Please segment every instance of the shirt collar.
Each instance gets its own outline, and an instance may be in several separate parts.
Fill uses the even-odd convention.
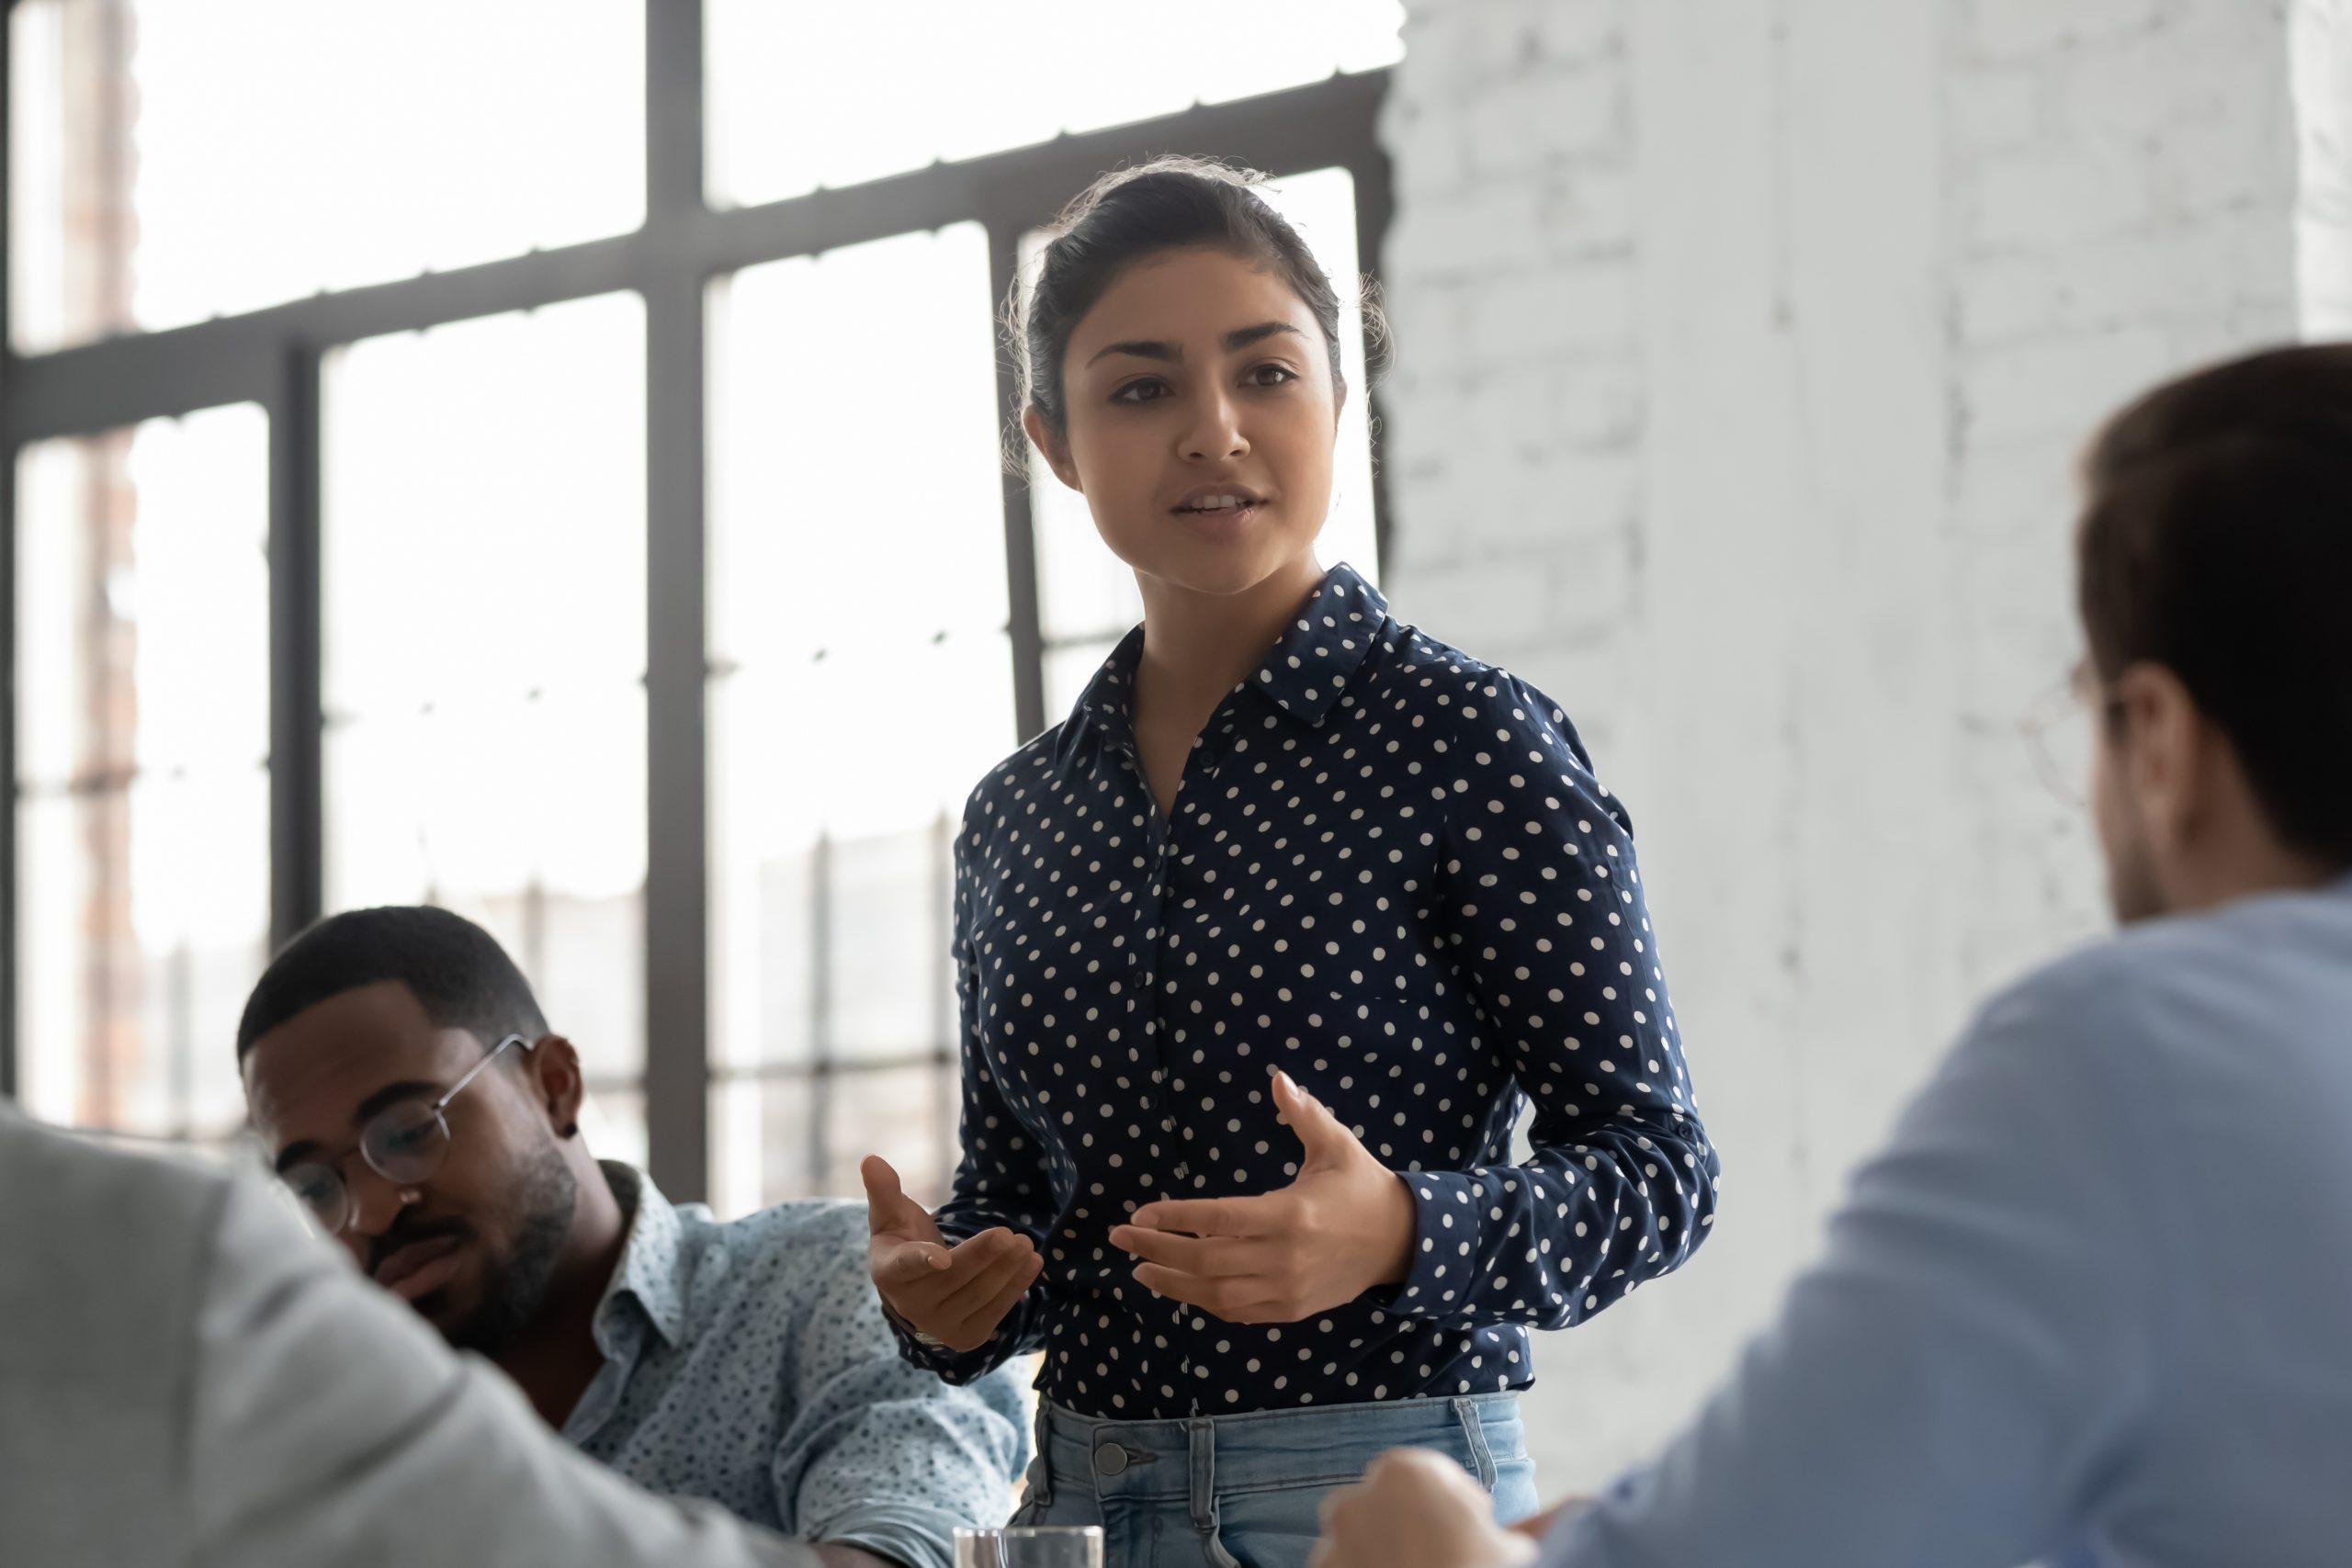
[[[601,1161],[601,1167],[629,1220],[622,1258],[594,1314],[600,1327],[623,1299],[633,1299],[642,1314],[673,1348],[681,1340],[685,1318],[680,1253],[680,1223],[675,1210],[647,1175],[617,1161]]]
[[[1286,628],[1273,650],[1243,684],[1276,708],[1314,727],[1321,724],[1385,632],[1389,609],[1384,596],[1344,561],[1331,568]],[[1143,627],[1132,629],[1095,673],[1073,711],[1073,728],[1090,725],[1114,744],[1132,745],[1131,698],[1134,676],[1143,648]]]
[[[1276,707],[1313,727],[1322,724],[1384,633],[1388,611],[1384,596],[1344,561],[1327,572],[1315,594],[1301,608],[1271,654],[1247,683]]]

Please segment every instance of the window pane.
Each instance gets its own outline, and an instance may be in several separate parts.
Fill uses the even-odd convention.
[[[812,1080],[796,1077],[770,1080],[729,1079],[714,1084],[709,1100],[713,1168],[710,1197],[716,1215],[729,1220],[785,1200],[812,1195],[818,1187],[812,1167],[817,1126]]]
[[[398,7],[268,0],[23,0],[12,7],[14,341],[21,351],[51,348],[112,332],[177,325],[355,285],[393,279],[627,231],[643,218],[643,0],[412,0]]]
[[[956,823],[944,811],[931,821],[902,831],[828,840],[823,850],[829,995],[831,1015],[827,1044],[834,1060],[889,1060],[938,1052],[956,1039],[956,1016],[952,962],[952,838]]]
[[[253,405],[234,405],[85,439],[48,442],[27,449],[18,463],[18,771],[23,782],[49,785],[122,781],[132,771],[259,766],[268,747],[266,418]]]
[[[240,773],[139,779],[125,789],[87,795],[28,795],[19,799],[22,1098],[31,1113],[47,1119],[169,1137],[224,1139],[242,1122],[244,1108],[233,1055],[237,1021],[267,953],[268,775],[256,768]]]
[[[643,1171],[649,1165],[648,1137],[643,1093],[639,1089],[592,1086],[581,1109],[580,1122],[588,1149],[599,1159],[619,1160]]]
[[[642,896],[646,859],[646,719],[642,688],[634,684],[533,700],[440,705],[429,712],[332,724],[325,736],[327,908],[339,909],[389,903],[441,905],[478,921],[492,932],[530,978],[551,1027],[573,1040],[592,1077],[634,1079],[643,1064]]]
[[[1330,510],[1317,546],[1326,565],[1346,560],[1376,584],[1378,572],[1361,296],[1352,175],[1334,167],[1269,182],[1259,188],[1298,231],[1342,297],[1341,369],[1350,391],[1340,420]],[[1113,555],[1096,530],[1083,497],[1061,484],[1031,448],[1028,454],[1030,492],[1038,564],[1041,621],[1047,640],[1113,638],[1141,619],[1142,608],[1131,571]],[[1040,242],[1035,234],[1024,246],[1024,262],[1034,260]],[[1048,719],[1061,718],[1068,706],[1049,700]],[[1081,675],[1069,694],[1073,702],[1086,677]]]
[[[716,201],[757,203],[1050,139],[1057,134],[1123,123],[1395,62],[1400,56],[1401,0],[1198,0],[1175,26],[1165,12],[1092,0],[1043,0],[1017,7],[964,0],[899,0],[889,5],[820,6],[775,5],[773,0],[708,0],[707,6],[712,188]],[[843,69],[843,63],[886,58],[888,69]]]
[[[946,949],[952,834],[972,786],[1013,747],[1009,649],[1001,633],[728,676],[713,688],[712,845],[714,1060],[733,1065],[810,1062],[822,1041],[833,1057],[896,1057],[952,1043],[951,969]]]
[[[332,356],[325,371],[323,702],[333,716],[411,712],[461,694],[472,699],[639,681],[645,668],[644,308],[636,294],[617,294],[359,343]]]
[[[928,1208],[944,1200],[955,1161],[958,1090],[953,1066],[939,1064],[886,1070],[837,1072],[821,1077],[735,1078],[716,1083],[710,1099],[714,1158],[712,1203],[720,1217],[732,1217],[789,1199],[819,1195],[855,1198],[864,1194],[859,1164],[870,1153],[890,1160],[912,1197]]]
[[[896,1168],[907,1190],[926,1207],[934,1207],[944,1196],[954,1163],[959,1093],[953,1067],[938,1065],[876,1071],[840,1071],[825,1080],[828,1102],[825,1116],[826,1170],[820,1183],[820,1195],[855,1198],[864,1192],[860,1163],[869,1154],[880,1155]]]
[[[711,616],[714,650],[733,663],[803,659],[815,650],[903,644],[949,631],[1001,630],[1007,619],[1000,457],[995,413],[994,346],[985,231],[967,223],[744,270],[718,292],[714,311]]]
[[[19,1034],[24,1102],[44,1118],[165,1136],[224,1137],[243,1118],[232,1050],[236,1021],[266,953],[269,886],[267,743],[266,423],[259,411],[243,405],[27,449],[20,457],[17,533]]]
[[[1118,638],[1102,638],[1049,649],[1044,658],[1045,693],[1047,720],[1057,723],[1068,717],[1103,662],[1117,645]]]
[[[899,1060],[948,1049],[955,1023],[947,938],[950,837],[970,788],[1014,743],[987,242],[978,226],[965,224],[746,270],[714,293],[711,626],[718,679],[711,693],[712,1050],[720,1066],[811,1066],[829,1060]],[[744,1200],[810,1189],[809,1155],[783,1177],[744,1154],[714,1174]],[[728,1112],[751,1139],[757,1118],[745,1089]]]
[[[632,1082],[644,1064],[642,892],[646,868],[645,502],[642,302],[628,293],[360,343],[328,362],[322,553],[326,900],[330,909],[381,903],[435,902],[482,922],[526,970],[552,1027],[575,1041],[594,1078]]]

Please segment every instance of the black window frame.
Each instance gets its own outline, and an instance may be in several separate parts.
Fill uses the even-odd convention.
[[[1376,132],[1389,72],[1347,73],[1301,86],[760,205],[713,209],[706,190],[704,0],[648,0],[645,7],[646,198],[643,226],[629,234],[294,301],[234,316],[25,356],[0,344],[0,769],[16,800],[17,459],[27,446],[245,401],[261,405],[269,423],[271,947],[285,942],[323,912],[321,655],[322,363],[334,349],[364,339],[625,290],[639,293],[646,309],[648,858],[644,896],[645,1111],[651,1175],[675,1199],[705,1197],[711,1166],[708,912],[706,364],[709,285],[747,267],[907,232],[978,220],[987,232],[992,299],[1010,290],[1021,240],[1101,172],[1165,151],[1236,158],[1278,177],[1337,166],[1352,176],[1360,265],[1375,275],[1393,206],[1390,164]],[[1046,725],[1034,527],[1024,479],[1008,473],[1001,491],[1017,741]],[[0,836],[0,1098],[17,1094],[18,856],[13,807]],[[0,172],[11,169],[9,30],[0,25]],[[9,299],[7,210],[0,201],[0,303]],[[1387,498],[1375,463],[1374,516],[1385,554]],[[1012,405],[1012,368],[998,355],[999,408]]]

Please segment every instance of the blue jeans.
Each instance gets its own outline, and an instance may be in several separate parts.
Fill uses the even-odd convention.
[[[1510,1523],[1537,1512],[1538,1503],[1515,1394],[1504,1393],[1346,1404],[1167,1420],[1106,1421],[1083,1417],[1045,1401],[1038,1409],[1036,1454],[1028,1470],[1029,1495],[1012,1522],[1023,1525],[1099,1525],[1106,1537],[1106,1568],[1302,1568],[1319,1533],[1318,1506],[1327,1492],[1357,1480],[1372,1458],[1395,1446],[1427,1448],[1456,1459],[1492,1495],[1498,1519]]]

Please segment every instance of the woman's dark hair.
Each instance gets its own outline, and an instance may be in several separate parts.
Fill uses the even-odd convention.
[[[1331,282],[1295,229],[1252,188],[1264,175],[1214,160],[1170,156],[1104,175],[1069,204],[1050,228],[1031,283],[1017,283],[1006,311],[1007,339],[1020,372],[1017,416],[1032,407],[1057,434],[1068,428],[1062,363],[1074,329],[1125,267],[1159,253],[1189,246],[1219,249],[1270,268],[1295,290],[1319,323],[1329,354],[1336,395],[1346,396],[1340,344],[1343,303]],[[1363,301],[1370,372],[1375,380],[1385,355],[1385,328],[1368,285]]]
[[[2290,848],[2337,867],[2352,866],[2352,343],[2273,350],[2201,371],[2157,389],[2113,417],[2085,458],[2086,502],[2078,535],[2079,603],[2093,669],[2106,682],[2137,661],[2158,664],[2177,674],[2202,711],[2229,737],[2272,828]]]

